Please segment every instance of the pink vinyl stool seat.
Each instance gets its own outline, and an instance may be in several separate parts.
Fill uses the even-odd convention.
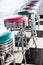
[[[19,15],[21,16],[17,15],[19,16],[8,18],[7,17],[4,21],[5,26],[8,28],[22,28],[23,26],[24,21],[25,23],[26,17],[27,16],[23,16]]]
[[[31,1],[30,4],[38,4],[40,2]]]
[[[29,7],[25,7],[22,9],[27,10],[36,10],[35,7],[27,6]]]
[[[21,22],[25,20],[25,17],[23,16],[18,16],[20,17],[10,18],[4,20],[7,22]]]

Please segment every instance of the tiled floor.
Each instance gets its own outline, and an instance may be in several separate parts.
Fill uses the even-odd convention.
[[[35,64],[35,57],[34,57],[35,53],[36,53],[35,50],[36,50],[36,48],[35,48],[35,44],[33,44],[33,41],[32,38],[30,40],[28,43],[29,44],[29,47],[27,51],[26,48],[23,49],[26,50],[25,55],[26,57],[27,64],[26,65],[37,65],[37,64]],[[35,37],[35,40],[37,45],[37,48],[39,48],[39,49],[37,49],[38,51],[40,51],[40,49],[43,49],[43,24],[41,23],[40,27],[38,28],[38,26],[36,26],[36,30],[39,31],[38,34],[39,36],[37,37],[37,41]],[[24,61],[23,61],[23,55],[22,55],[22,52],[21,52],[22,50],[21,47],[19,49],[20,52],[17,52],[17,47],[14,47],[15,63],[16,63],[16,65],[24,65]],[[27,38],[30,38],[31,35],[31,32],[25,32],[26,33]],[[29,53],[29,48],[30,48],[32,59],[31,58],[29,58],[30,56],[29,56],[28,52]],[[41,22],[43,22],[43,19],[40,19]],[[40,60],[38,62],[42,62]],[[40,52],[39,52],[39,55],[40,55]],[[41,33],[40,33],[41,30]],[[34,54],[32,55],[32,54]],[[28,30],[27,30],[28,31]],[[42,33],[42,34],[41,34]],[[41,35],[41,36],[40,36]],[[42,51],[42,50],[41,50]],[[38,53],[37,53],[38,54]],[[40,56],[39,56],[40,57]],[[40,58],[39,59],[40,59]],[[38,64],[39,65],[39,64]],[[42,65],[43,65],[43,64]]]
[[[25,65],[21,62],[23,61],[23,56],[21,51],[18,53],[19,52],[15,52],[15,62],[18,63],[22,64],[20,65]],[[37,40],[35,39],[36,40],[37,48],[41,49],[39,48],[43,49],[43,36],[41,37],[37,37]],[[32,37],[29,42],[29,47],[31,48],[35,48],[35,44],[34,46],[33,43]],[[36,26],[36,30],[41,31],[43,31],[43,24],[41,25],[40,26],[38,30],[38,26]],[[29,38],[31,35],[31,33],[30,32],[26,32],[27,37]],[[17,48],[14,48],[14,52],[16,50],[17,51]],[[35,65],[33,64],[26,64],[29,65]],[[43,19],[39,19],[42,21],[43,23]],[[21,48],[22,47],[18,48],[21,49]],[[18,65],[19,65],[20,64],[18,64]]]

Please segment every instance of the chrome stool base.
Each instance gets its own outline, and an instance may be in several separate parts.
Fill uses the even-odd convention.
[[[24,34],[23,29],[21,29],[21,31],[16,35],[16,39],[17,37],[18,39],[19,40],[14,42],[18,42],[18,47],[17,48],[19,52],[19,45],[21,42],[22,46],[22,50],[21,50],[23,57],[25,64],[26,65],[26,63],[25,52],[27,49],[27,39],[25,33]],[[26,45],[26,49],[24,51],[24,42]],[[28,49],[29,49],[29,48],[28,47]]]
[[[15,61],[14,57],[13,46],[12,48],[13,45],[11,40],[9,43],[2,45],[0,45],[0,53],[1,65],[8,65],[6,64],[11,65],[9,64],[13,62],[14,65],[15,65]],[[5,58],[7,54],[11,57],[7,60],[6,58]],[[7,56],[7,58],[8,58],[8,57]]]

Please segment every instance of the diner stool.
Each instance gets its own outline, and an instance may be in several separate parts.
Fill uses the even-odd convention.
[[[13,38],[11,32],[7,31],[3,31],[1,28],[0,33],[0,57],[1,65],[10,65],[12,63],[15,65],[15,60],[13,48]],[[9,60],[8,57],[5,56],[9,56]]]
[[[19,15],[31,15],[31,37],[29,38],[33,37],[33,41],[35,45],[35,47],[37,47],[36,43],[34,39],[36,37],[37,37],[36,27],[35,24],[36,26],[35,17],[36,11],[32,11],[26,10],[21,10],[17,12]]]
[[[27,51],[27,40],[24,30],[25,32],[25,23],[27,18],[28,17],[19,15],[17,16],[12,18],[8,18],[3,21],[7,24],[5,24],[6,27],[11,29],[11,32],[13,27],[14,29],[14,30],[19,28],[19,34],[16,35],[18,36],[16,36],[18,40],[15,41],[18,42],[18,46],[17,49],[19,49],[19,45],[21,42],[22,46],[22,51],[21,51],[23,55],[23,57],[25,61],[25,65],[26,65],[26,60],[24,50],[25,52],[24,47],[24,40],[25,38],[26,49]],[[20,51],[18,50],[17,50],[18,52]]]

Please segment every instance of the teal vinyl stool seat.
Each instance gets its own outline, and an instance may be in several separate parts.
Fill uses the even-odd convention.
[[[1,45],[6,44],[8,44],[6,43],[12,40],[11,32],[10,34],[10,32],[6,32],[0,35],[0,44],[3,44]]]
[[[34,0],[31,2],[39,2],[39,0]]]
[[[36,12],[34,11],[22,10],[17,12],[19,13],[17,14],[23,15],[34,14],[36,14]]]
[[[28,4],[25,6],[32,6],[33,7],[38,5],[36,4]]]
[[[9,64],[13,63],[15,65],[14,53],[13,48],[13,38],[12,33],[8,31],[6,31],[2,32],[4,31],[0,32],[0,53],[1,65]],[[6,58],[7,55],[11,57],[9,58],[11,59],[7,60],[8,57]]]

